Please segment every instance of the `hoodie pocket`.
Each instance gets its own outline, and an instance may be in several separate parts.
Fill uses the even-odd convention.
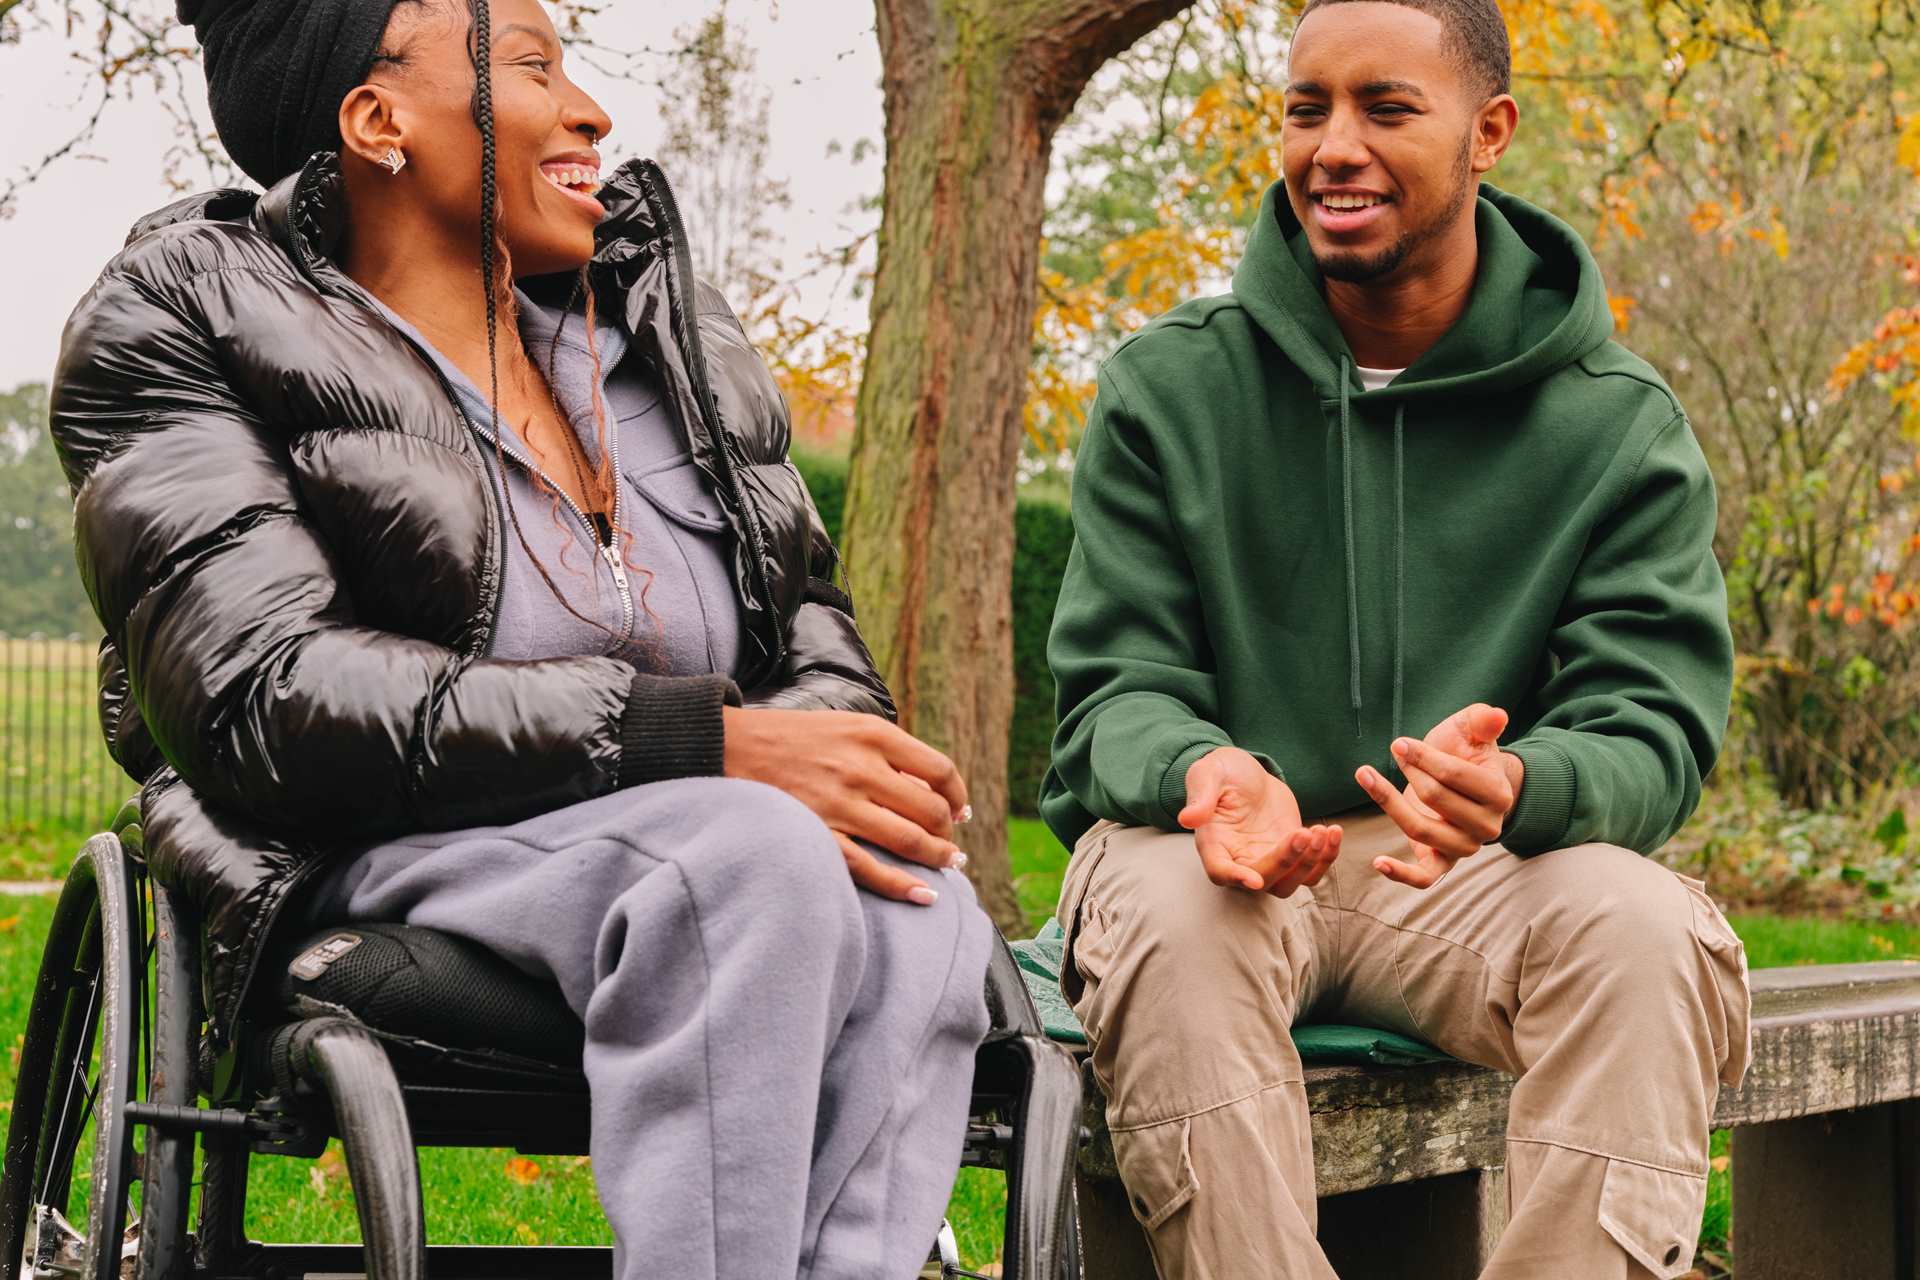
[[[1605,1175],[1599,1209],[1599,1225],[1631,1256],[1660,1280],[1670,1280],[1692,1269],[1706,1198],[1706,1178],[1610,1158]]]

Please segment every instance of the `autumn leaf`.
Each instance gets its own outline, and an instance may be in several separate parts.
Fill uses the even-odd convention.
[[[1629,330],[1631,312],[1639,305],[1633,297],[1621,295],[1608,294],[1608,303],[1616,328],[1623,334]]]
[[[21,919],[20,915],[15,915],[0,920],[0,932],[8,932],[17,927]]]
[[[349,1176],[341,1149],[336,1145],[330,1145],[308,1168],[309,1187],[315,1196],[325,1197],[333,1186],[344,1182]]]
[[[517,1155],[507,1160],[504,1167],[504,1173],[509,1180],[523,1186],[529,1186],[538,1181],[542,1173],[541,1167],[537,1162]]]

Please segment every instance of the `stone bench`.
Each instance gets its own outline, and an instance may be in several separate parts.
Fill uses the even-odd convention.
[[[1733,1130],[1733,1250],[1741,1280],[1920,1280],[1920,1049],[1920,962],[1779,968],[1752,972],[1754,1061],[1740,1090],[1722,1090],[1714,1126]],[[1320,1203],[1320,1238],[1342,1276],[1470,1280],[1477,1276],[1505,1226],[1504,1133],[1511,1079],[1486,1068],[1448,1063],[1413,1067],[1314,1067],[1307,1074]],[[1155,1280],[1145,1242],[1117,1179],[1101,1096],[1088,1073],[1085,1122],[1092,1139],[1083,1146],[1076,1186],[1084,1276],[1101,1280]]]

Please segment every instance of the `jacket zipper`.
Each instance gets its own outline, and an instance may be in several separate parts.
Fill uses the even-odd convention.
[[[642,171],[647,177],[648,196],[657,204],[666,224],[675,268],[668,276],[668,290],[683,350],[707,433],[720,465],[720,471],[745,530],[752,561],[752,579],[771,623],[773,642],[770,670],[777,671],[786,656],[785,637],[775,614],[776,606],[767,572],[762,531],[753,508],[745,501],[734,462],[727,448],[700,343],[696,317],[687,308],[695,294],[694,277],[683,224],[671,186],[661,168],[650,161],[642,161]]]
[[[600,556],[608,565],[621,602],[622,626],[615,652],[626,647],[632,639],[636,612],[626,568],[613,535],[614,529],[620,525],[621,491],[616,430],[608,432],[609,461],[616,478],[612,521],[599,511],[589,514],[541,468],[507,441],[469,419],[456,399],[455,408],[473,433],[498,446],[505,455],[550,486],[565,503],[594,542]]]

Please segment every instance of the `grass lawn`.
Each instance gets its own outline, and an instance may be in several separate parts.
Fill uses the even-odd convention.
[[[486,1243],[606,1243],[609,1238],[585,1160],[572,1158],[517,1158],[507,1151],[423,1151],[422,1176],[429,1190],[428,1229],[435,1240]],[[317,1162],[265,1158],[254,1162],[250,1195],[252,1232],[263,1240],[352,1240],[357,1232],[344,1165],[336,1146]],[[1747,945],[1751,966],[1920,958],[1920,926],[1741,915],[1731,921]],[[13,1075],[42,937],[54,903],[51,896],[0,898],[0,1037],[9,1047],[8,1063],[0,1074],[0,1118],[9,1114]],[[996,1258],[1004,1203],[1004,1179],[990,1171],[964,1170],[949,1208],[968,1264],[978,1268]],[[1011,854],[1021,900],[1036,925],[1052,907],[1066,857],[1038,822],[1015,822]],[[1729,1201],[1725,1134],[1715,1134],[1715,1163],[1701,1244],[1704,1252],[1725,1257]]]

